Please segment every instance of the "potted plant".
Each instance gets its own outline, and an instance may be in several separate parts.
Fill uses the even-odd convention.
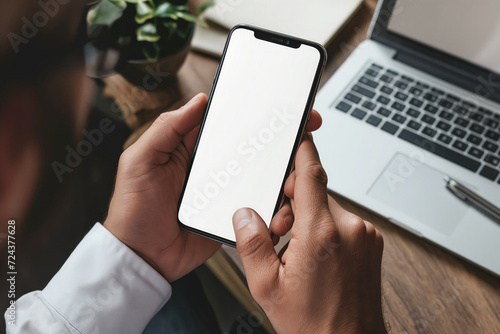
[[[94,54],[99,54],[98,61],[94,61],[94,67],[100,67],[96,72],[100,75],[108,73],[110,69],[120,72],[131,81],[139,84],[144,76],[153,69],[165,73],[175,74],[185,60],[193,34],[195,23],[206,24],[197,17],[214,3],[206,2],[199,6],[194,15],[189,12],[187,5],[189,0],[101,0],[89,10],[87,18],[90,41]]]

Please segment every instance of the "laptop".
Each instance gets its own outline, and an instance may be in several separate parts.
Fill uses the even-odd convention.
[[[380,0],[371,25],[368,39],[361,43],[323,87],[316,98],[315,107],[323,116],[323,127],[313,135],[322,161],[329,176],[328,187],[333,191],[354,201],[416,235],[434,243],[500,277],[500,224],[460,199],[446,188],[444,177],[448,175],[500,208],[500,2],[495,0],[462,1],[450,0]]]

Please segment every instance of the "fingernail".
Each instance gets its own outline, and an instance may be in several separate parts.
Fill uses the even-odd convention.
[[[233,217],[233,224],[235,229],[238,230],[249,224],[252,220],[253,219],[253,215],[251,210],[247,208],[243,208],[236,211]]]
[[[199,99],[200,97],[200,93],[195,96],[183,106],[185,107],[189,107],[196,103]]]

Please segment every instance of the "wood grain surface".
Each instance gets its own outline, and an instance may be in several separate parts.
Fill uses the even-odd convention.
[[[383,263],[383,299],[386,322],[392,333],[500,333],[500,278],[492,275],[424,240],[392,224],[380,217],[345,199],[334,196],[342,206],[374,224],[383,233],[385,244]],[[127,144],[134,142],[160,112],[173,109],[181,105],[198,92],[204,92],[208,94],[218,65],[218,60],[199,54],[191,52],[177,76],[176,83],[163,92],[147,92],[152,98],[146,98],[136,104],[135,112],[145,114],[134,126],[137,130]],[[367,30],[376,5],[376,0],[365,0],[364,5],[327,48],[329,58],[322,84],[324,84],[361,41],[365,40]],[[108,86],[106,93],[117,101],[133,87],[117,75],[105,79]],[[157,96],[165,93],[166,98]]]

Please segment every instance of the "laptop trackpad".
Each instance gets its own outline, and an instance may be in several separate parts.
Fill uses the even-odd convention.
[[[443,178],[445,174],[421,162],[399,153],[397,153],[379,176],[369,191],[368,195],[392,207],[396,208],[419,221],[447,235],[451,234],[465,214],[469,207],[447,190]]]

